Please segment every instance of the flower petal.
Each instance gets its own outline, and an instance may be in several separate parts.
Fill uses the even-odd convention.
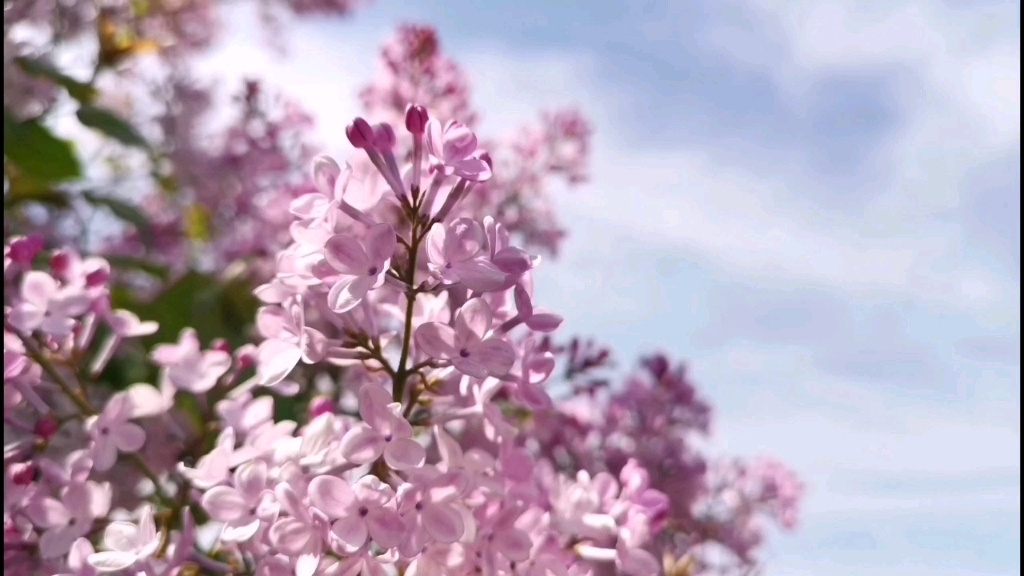
[[[356,501],[355,495],[351,488],[346,481],[338,477],[325,475],[313,478],[308,487],[308,496],[311,503],[326,514],[330,518],[338,518],[349,515],[352,507]]]
[[[429,504],[424,506],[421,515],[424,530],[437,541],[444,544],[454,543],[460,539],[464,532],[464,524],[461,516],[458,512],[446,505]]]
[[[108,551],[92,553],[88,558],[88,563],[100,572],[116,572],[127,568],[134,564],[137,558],[134,554],[126,552]]]
[[[385,446],[383,455],[386,463],[391,467],[397,470],[406,470],[422,466],[425,460],[425,449],[417,442],[409,438],[397,439],[390,442]]]
[[[313,535],[306,525],[294,518],[289,517],[277,521],[271,527],[269,531],[269,537],[272,544],[280,551],[290,556],[295,556],[302,552],[308,542]]]
[[[346,432],[339,444],[339,450],[343,457],[352,463],[361,465],[369,463],[379,458],[383,450],[385,442],[381,435],[368,425],[363,422]]]
[[[451,327],[435,322],[429,322],[419,326],[416,331],[414,339],[419,351],[433,358],[445,359],[459,355],[456,346],[456,333]]]
[[[357,239],[349,235],[336,235],[327,240],[325,247],[325,258],[332,267],[345,274],[357,276],[364,274],[370,265],[369,257]]]
[[[135,452],[141,449],[145,442],[146,438],[144,430],[138,425],[130,422],[126,422],[117,427],[113,433],[113,441],[119,450],[123,452]]]
[[[336,520],[331,529],[332,533],[340,540],[349,551],[354,551],[361,547],[366,541],[368,534],[368,530],[364,521],[357,516]]]
[[[492,314],[490,308],[484,300],[480,298],[473,298],[464,304],[460,309],[456,315],[455,322],[455,329],[460,339],[465,340],[466,336],[470,334],[476,336],[475,341],[479,341],[490,328],[492,320]]]
[[[366,518],[366,525],[372,539],[381,547],[385,549],[395,548],[401,543],[406,531],[406,526],[400,515],[395,511],[384,507],[373,510]]]
[[[257,381],[264,386],[270,386],[284,379],[298,363],[302,355],[301,349],[292,343],[277,339],[270,339],[261,343],[257,351]]]
[[[397,245],[397,238],[394,230],[390,224],[382,223],[374,226],[367,232],[366,251],[371,263],[378,266],[393,256]]]
[[[471,358],[485,366],[489,374],[497,375],[501,376],[507,374],[513,365],[516,359],[515,352],[510,344],[503,340],[495,337],[486,339],[475,346],[470,350]]]
[[[241,492],[235,488],[226,486],[216,486],[207,491],[203,496],[202,501],[203,508],[207,510],[211,518],[220,522],[230,522],[246,516],[250,507]]]
[[[489,292],[498,290],[503,287],[506,281],[506,273],[501,270],[494,264],[484,258],[480,257],[467,260],[453,264],[452,270],[458,277],[460,282],[471,290],[481,292]]]

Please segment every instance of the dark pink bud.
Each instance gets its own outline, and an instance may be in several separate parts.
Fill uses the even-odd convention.
[[[419,135],[424,133],[426,125],[429,119],[428,113],[424,107],[417,105],[411,105],[407,108],[405,122],[407,130],[413,134]]]
[[[372,150],[374,146],[375,135],[372,127],[367,121],[358,117],[346,129],[346,135],[353,146],[360,149]]]
[[[20,486],[27,486],[35,480],[37,469],[35,465],[29,462],[24,463],[16,463],[11,466],[11,477],[14,484]]]
[[[239,352],[236,357],[237,362],[240,370],[246,370],[256,366],[256,360],[255,347],[254,349]]]
[[[40,235],[34,234],[27,237],[17,237],[11,240],[9,254],[13,261],[25,265],[31,264],[32,261],[44,246],[44,240]]]
[[[103,267],[86,274],[86,285],[91,288],[105,285],[109,279],[110,273],[109,268]]]
[[[55,276],[65,276],[69,269],[71,262],[71,257],[65,250],[59,250],[52,255],[50,261],[50,266]]]
[[[232,351],[231,346],[227,341],[221,338],[217,338],[211,342],[211,349],[221,351],[226,353],[230,355]]]
[[[489,153],[490,152],[482,152],[479,156],[481,160],[485,162],[492,171],[494,167],[493,165],[493,161]]]
[[[322,414],[335,413],[335,404],[329,397],[319,396],[312,399],[309,406],[309,415],[311,419],[315,418]]]
[[[49,440],[51,438],[57,433],[59,426],[58,422],[53,417],[45,416],[38,420],[34,428],[35,434],[45,440]]]
[[[396,143],[396,136],[391,126],[386,123],[375,125],[374,130],[374,144],[377,149],[382,151],[393,149]]]

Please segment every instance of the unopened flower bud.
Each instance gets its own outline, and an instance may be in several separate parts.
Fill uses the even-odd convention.
[[[374,130],[374,144],[377,149],[383,151],[393,149],[396,143],[396,136],[391,126],[386,123],[375,125]]]
[[[310,419],[314,419],[320,415],[330,413],[335,413],[335,403],[330,398],[323,396],[319,396],[312,399],[309,406],[309,415]]]
[[[21,486],[27,486],[35,480],[37,469],[33,463],[29,462],[25,462],[23,463],[16,463],[10,466],[12,482],[16,485]]]
[[[9,255],[14,262],[25,265],[31,264],[32,261],[44,246],[44,240],[40,235],[34,234],[27,237],[21,236],[13,238],[10,242],[10,248]]]
[[[52,255],[50,261],[50,266],[55,276],[63,277],[69,270],[71,259],[70,255],[65,250],[59,250]]]
[[[35,434],[45,440],[48,440],[56,434],[59,428],[58,422],[52,416],[45,416],[39,419],[34,428]]]
[[[375,137],[373,129],[367,121],[358,117],[350,125],[346,127],[346,135],[353,146],[360,149],[373,150]]]
[[[221,338],[216,338],[211,343],[211,349],[221,351],[226,353],[230,355],[232,351],[231,346],[225,339]]]
[[[417,105],[410,105],[406,110],[405,124],[407,129],[410,133],[419,135],[424,133],[425,127],[429,119],[428,113],[424,107]]]

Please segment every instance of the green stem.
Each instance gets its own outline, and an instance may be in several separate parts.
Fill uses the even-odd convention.
[[[406,366],[410,353],[415,300],[418,294],[418,290],[415,286],[415,275],[417,264],[418,251],[421,239],[421,235],[417,233],[417,227],[415,222],[412,227],[408,263],[408,269],[406,273],[406,282],[409,287],[406,292],[407,300],[402,347],[398,367],[394,378],[393,397],[394,402],[403,402],[406,382],[410,373]]]

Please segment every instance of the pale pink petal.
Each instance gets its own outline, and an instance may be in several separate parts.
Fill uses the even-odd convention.
[[[485,240],[485,233],[479,223],[469,218],[458,218],[448,226],[443,249],[447,261],[454,262],[462,261],[473,257],[479,253]]]
[[[434,322],[428,322],[417,328],[414,339],[419,351],[433,358],[448,358],[459,355],[456,346],[456,333],[452,328],[446,325]]]
[[[257,378],[260,384],[266,386],[279,382],[287,376],[298,363],[302,355],[301,349],[294,344],[276,339],[272,339],[262,342],[257,351]]]
[[[328,340],[326,336],[317,330],[308,327],[303,329],[302,349],[303,359],[308,363],[312,364],[320,362],[326,357],[328,345]]]
[[[71,513],[64,504],[53,498],[49,497],[31,500],[25,508],[25,512],[34,524],[42,528],[48,528],[66,525],[71,517]]]
[[[471,181],[478,182],[483,182],[489,180],[492,176],[492,171],[487,162],[479,158],[468,158],[466,159],[457,161],[452,164],[453,171],[456,175]]]
[[[341,273],[356,276],[365,274],[370,266],[370,262],[368,256],[359,242],[355,237],[347,235],[336,235],[327,240],[325,247],[325,258],[330,265]]]
[[[453,264],[451,269],[453,273],[457,275],[461,283],[471,290],[481,292],[490,292],[500,289],[506,282],[506,273],[502,271],[492,263],[484,258],[480,257],[467,260]]]
[[[300,196],[291,201],[289,208],[290,213],[301,218],[317,218],[322,216],[328,208],[329,202],[328,198],[319,193],[309,193]]]
[[[140,534],[139,527],[130,522],[116,521],[107,525],[104,531],[103,542],[106,547],[118,551],[125,552],[134,550],[138,543]]]
[[[443,159],[444,148],[443,133],[443,126],[435,119],[429,119],[425,127],[424,138],[424,144],[427,152],[431,155],[439,159]]]
[[[453,366],[462,373],[473,378],[486,378],[489,374],[487,367],[483,364],[474,358],[468,357],[455,356],[451,360]]]
[[[379,458],[384,448],[385,441],[381,435],[368,425],[361,423],[346,432],[339,445],[340,452],[345,459],[355,464],[367,464]]]
[[[529,328],[538,332],[547,333],[553,332],[559,328],[564,319],[560,315],[544,312],[542,313],[536,313],[529,319],[525,323]]]
[[[373,226],[367,233],[367,254],[372,265],[380,266],[384,262],[392,257],[395,251],[397,244],[397,240],[395,232],[390,224],[383,223]]]
[[[317,155],[312,162],[312,173],[313,181],[317,189],[325,196],[332,196],[337,180],[342,177],[342,170],[338,163],[332,158],[326,155]]]
[[[254,536],[262,522],[257,518],[253,518],[251,521],[237,525],[231,524],[226,524],[223,528],[221,534],[221,538],[226,541],[235,542],[242,542],[247,541]]]
[[[632,548],[620,547],[618,551],[618,560],[621,571],[630,576],[647,576],[659,573],[661,566],[657,559],[650,553],[640,548]]]
[[[58,285],[56,280],[48,274],[40,271],[29,271],[23,276],[21,287],[21,296],[24,300],[45,310],[48,304],[49,300],[55,296],[58,289]]]
[[[113,442],[108,439],[103,439],[92,442],[91,453],[94,470],[102,472],[108,470],[113,466],[117,458],[117,449]]]
[[[311,503],[326,514],[330,518],[338,518],[348,515],[355,501],[355,495],[346,481],[334,476],[317,476],[309,483],[308,494]]]
[[[301,522],[294,518],[288,517],[277,521],[271,527],[269,531],[269,537],[272,544],[282,552],[288,555],[293,556],[297,555],[302,552],[309,540],[313,536],[307,527]]]
[[[347,518],[343,518],[334,522],[331,530],[338,539],[346,546],[348,550],[355,550],[362,546],[366,541],[368,534],[367,526],[363,520],[357,516]]]
[[[263,306],[258,309],[255,322],[258,333],[265,338],[280,338],[289,332],[289,328],[291,323],[284,309],[278,306]]]
[[[128,552],[105,551],[92,554],[88,557],[88,563],[99,571],[104,572],[116,572],[127,568],[134,564],[137,558],[136,555]]]
[[[493,545],[508,559],[518,562],[522,562],[529,559],[532,546],[532,542],[526,534],[519,530],[512,529],[501,531],[495,534]],[[649,574],[656,574],[655,571]]]
[[[112,434],[112,440],[119,450],[123,452],[135,452],[141,449],[145,442],[146,438],[144,430],[138,425],[133,423],[128,422],[122,424],[115,429]]]
[[[475,134],[467,127],[459,122],[453,120],[448,122],[445,127],[443,135],[443,158],[446,162],[450,160],[461,159],[473,153],[476,149],[478,144]]]
[[[242,465],[236,471],[234,476],[235,482],[235,486],[241,494],[250,500],[255,500],[266,487],[267,473],[268,473],[267,464],[261,460],[257,460]]]
[[[359,412],[364,422],[382,434],[386,433],[384,429],[393,415],[387,407],[393,402],[391,393],[381,386],[373,383],[367,383],[359,389]]]
[[[406,526],[400,515],[395,511],[388,508],[376,508],[366,518],[366,524],[371,538],[381,547],[385,549],[395,548],[401,543],[406,531]]]
[[[446,241],[446,230],[444,225],[440,223],[435,223],[429,231],[426,237],[426,250],[429,261],[438,265],[443,265],[446,261],[445,245]]]
[[[327,297],[327,303],[334,312],[341,313],[348,312],[358,305],[375,282],[375,278],[363,276],[342,276],[331,288]]]
[[[317,554],[307,553],[299,555],[296,563],[295,572],[295,576],[313,576],[315,573],[320,561],[320,556]]]
[[[479,341],[490,328],[492,320],[492,316],[490,308],[484,300],[480,298],[473,298],[464,304],[460,309],[455,318],[455,329],[461,339],[465,339],[467,334],[471,334],[477,337],[474,341]]]
[[[396,439],[390,442],[385,446],[383,454],[386,463],[391,467],[397,470],[405,470],[419,467],[425,462],[425,450],[420,444],[409,438],[404,439]]]
[[[515,352],[511,345],[499,338],[488,338],[472,348],[470,357],[484,365],[489,373],[495,375],[504,375],[508,373],[515,361]]]
[[[217,486],[207,491],[203,496],[202,501],[203,506],[214,520],[221,522],[229,522],[246,516],[250,507],[239,490],[225,486]]]
[[[425,506],[421,513],[423,527],[431,537],[443,544],[448,544],[458,541],[464,533],[464,523],[460,513],[447,506],[430,504]]]

